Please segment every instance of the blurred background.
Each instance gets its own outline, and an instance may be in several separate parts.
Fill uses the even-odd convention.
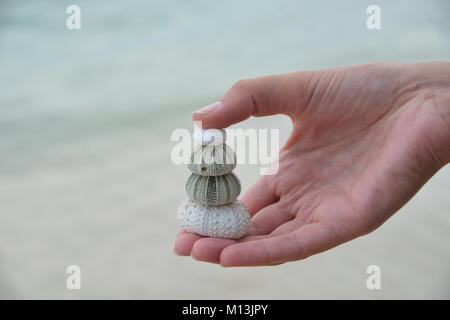
[[[196,299],[407,298],[450,298],[450,167],[444,167],[407,205],[376,232],[306,260],[274,267],[227,269],[175,255],[171,250],[177,232],[176,209],[185,197],[184,184],[189,172],[185,166],[172,164],[170,135],[176,127],[192,130],[191,111],[217,100],[239,79],[286,72],[386,60],[408,62],[450,59],[450,6],[448,1],[338,1],[260,0],[176,1],[0,0],[0,298],[153,298]],[[291,124],[283,116],[249,120],[234,127],[280,128],[282,140],[288,136]],[[73,264],[81,266],[82,290],[66,289],[66,267]],[[372,264],[380,265],[382,290],[368,290],[366,286],[366,267]],[[368,31],[366,9],[371,3],[381,7],[381,31]],[[259,166],[243,165],[236,169],[245,189],[259,177]],[[81,8],[81,30],[68,30],[66,8],[74,3]]]

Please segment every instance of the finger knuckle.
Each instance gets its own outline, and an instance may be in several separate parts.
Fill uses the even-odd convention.
[[[250,90],[251,90],[253,81],[251,80],[253,79],[243,79],[238,81],[232,86],[232,90],[241,92],[246,92]]]

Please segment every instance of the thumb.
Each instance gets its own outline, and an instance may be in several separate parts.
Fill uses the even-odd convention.
[[[292,116],[295,106],[299,106],[299,98],[307,96],[298,91],[307,88],[308,78],[308,72],[297,72],[294,73],[241,80],[232,86],[222,99],[193,113],[193,120],[202,122],[202,128],[224,128],[247,119],[251,116],[266,116],[278,114],[284,114]]]

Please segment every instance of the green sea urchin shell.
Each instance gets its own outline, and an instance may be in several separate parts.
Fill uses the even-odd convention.
[[[217,176],[230,173],[236,166],[236,156],[233,150],[226,144],[220,145],[201,145],[194,150],[188,167],[190,171],[196,174],[204,176]]]
[[[233,173],[228,173],[228,174],[217,176],[204,176],[193,174],[189,177],[186,183],[186,192],[191,199],[201,204],[213,206],[222,205],[232,202],[236,200],[241,191],[241,185],[237,176]]]

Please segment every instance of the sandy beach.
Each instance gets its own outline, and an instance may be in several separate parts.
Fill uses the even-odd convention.
[[[173,239],[178,231],[175,219],[176,208],[184,196],[183,182],[188,173],[184,166],[171,165],[168,159],[171,143],[162,141],[149,133],[137,132],[126,136],[118,136],[112,144],[110,138],[64,148],[40,159],[39,168],[13,175],[0,183],[2,214],[0,226],[1,260],[1,298],[143,298],[208,299],[276,299],[329,298],[450,298],[450,256],[448,250],[450,223],[448,191],[450,187],[450,167],[444,168],[425,186],[413,200],[376,232],[309,259],[276,267],[228,269],[172,254]],[[68,291],[65,286],[65,268],[72,264],[80,265],[83,277],[82,290]],[[369,291],[365,286],[367,265],[378,264],[382,271],[382,290]],[[237,169],[245,188],[259,177],[258,166]],[[273,118],[271,123],[279,123],[282,129],[287,119]],[[252,119],[248,125],[253,127],[259,121]]]

